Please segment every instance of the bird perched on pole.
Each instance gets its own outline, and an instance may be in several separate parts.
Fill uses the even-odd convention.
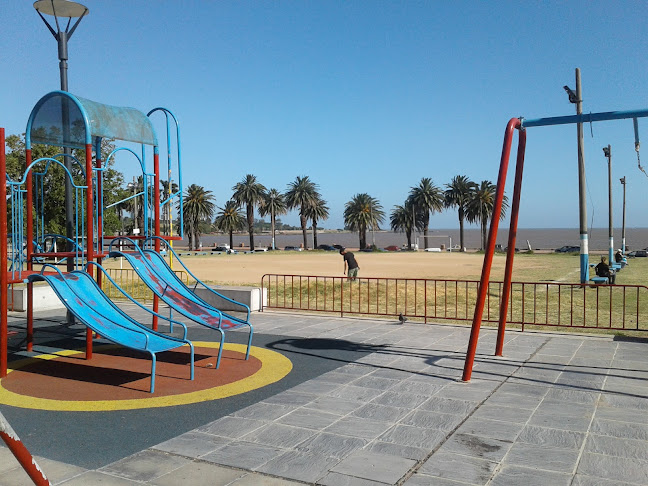
[[[579,102],[580,101],[577,96],[575,92],[572,89],[565,85],[563,88],[567,92],[569,100],[569,102],[575,104]]]

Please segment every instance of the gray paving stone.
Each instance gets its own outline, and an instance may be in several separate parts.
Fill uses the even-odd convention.
[[[21,486],[33,483],[28,475],[8,448],[0,447],[0,483],[3,486]],[[76,477],[86,472],[86,469],[76,466],[40,457],[33,458],[52,484],[59,484],[65,481]]]
[[[402,392],[411,393],[417,395],[422,395],[431,396],[435,394],[445,386],[447,385],[447,382],[431,378],[429,379],[410,379],[399,382],[390,389],[390,391],[399,393]]]
[[[502,384],[500,388],[494,393],[508,393],[520,395],[527,397],[545,398],[544,397],[550,389],[548,386],[535,384],[529,384],[508,382]]]
[[[600,478],[588,476],[580,474],[576,474],[573,479],[572,486],[637,486],[634,484],[624,482],[620,482],[617,480],[608,480]]]
[[[236,439],[267,424],[267,421],[256,420],[231,416],[226,416],[211,423],[196,429],[197,431],[229,438]]]
[[[451,480],[448,480],[418,473],[414,473],[404,484],[407,486],[464,486],[468,484],[468,483],[459,482]]]
[[[334,457],[340,459],[345,457],[356,450],[363,448],[368,442],[368,440],[344,435],[338,435],[326,432],[322,432],[299,444],[296,448],[300,452],[323,455],[321,456]]]
[[[324,477],[333,466],[339,461],[335,458],[294,451],[288,451],[259,468],[259,472],[263,472],[281,477],[312,483]]]
[[[300,408],[280,418],[277,422],[282,424],[311,429],[321,430],[338,420],[340,416],[335,414],[308,408]]]
[[[145,450],[104,467],[98,471],[120,477],[137,481],[150,481],[187,464],[192,463],[190,459],[169,454],[160,451],[150,450]]]
[[[404,392],[388,391],[373,400],[373,403],[378,404],[395,407],[412,409],[416,408],[427,400],[430,396]]]
[[[487,419],[503,421],[514,423],[522,424],[526,423],[534,412],[533,410],[522,408],[515,408],[510,406],[492,405],[487,401],[474,412],[473,417],[478,417],[483,419]]]
[[[367,439],[373,439],[382,434],[392,426],[392,422],[377,421],[354,416],[348,416],[342,418],[337,422],[326,428],[325,432],[341,435],[347,435]]]
[[[376,481],[384,482],[388,484],[394,484],[401,478],[417,463],[413,460],[391,456],[362,450],[355,452],[336,465],[331,471],[350,476]]]
[[[216,451],[202,456],[201,460],[217,464],[250,470],[254,470],[274,458],[285,452],[284,450],[277,447],[242,441],[235,441]]]
[[[193,458],[197,458],[203,455],[216,450],[231,442],[232,439],[230,439],[196,431],[191,431],[152,447],[153,449]]]
[[[291,391],[299,393],[303,393],[312,394],[318,396],[325,395],[340,387],[340,384],[330,382],[322,380],[317,379],[302,383],[292,388]]]
[[[419,470],[420,473],[434,477],[457,481],[470,484],[486,484],[499,463],[480,458],[467,456],[446,452],[438,451],[427,460]],[[437,484],[434,481],[427,484]]]
[[[567,430],[527,425],[520,433],[516,441],[527,443],[567,449],[580,449],[585,439],[585,433],[577,432]]]
[[[477,402],[446,398],[434,396],[419,406],[420,410],[432,411],[465,416],[472,412],[477,406]]]
[[[368,388],[372,388],[384,391],[390,388],[399,383],[398,380],[370,375],[366,375],[358,378],[349,384],[356,386]]]
[[[574,470],[579,458],[579,451],[574,449],[560,449],[556,448],[524,443],[517,443],[512,446],[504,459],[504,463],[529,468],[553,471],[564,473],[570,473]]]
[[[572,479],[572,475],[558,472],[546,471],[541,472],[536,469],[527,468],[510,465],[511,466],[504,465],[491,481],[488,486],[511,486],[515,485],[534,486],[570,486]]]
[[[303,484],[288,480],[259,474],[257,473],[248,473],[242,477],[228,484],[228,486],[295,486]]]
[[[642,424],[622,422],[614,420],[607,420],[598,418],[594,418],[590,431],[591,433],[596,434],[621,438],[648,441],[648,424]]]
[[[579,432],[586,432],[590,426],[591,420],[591,416],[581,416],[555,413],[545,410],[543,411],[536,411],[531,417],[528,422],[529,425],[544,427],[548,427]]]
[[[369,480],[355,477],[333,472],[330,472],[316,484],[318,485],[329,486],[365,486],[384,485],[389,483],[380,482],[373,480]]]
[[[374,440],[364,448],[371,452],[375,452],[381,454],[391,455],[399,457],[407,458],[419,461],[427,457],[429,453],[429,450],[416,447],[402,445]]]
[[[356,400],[365,403],[383,394],[383,391],[371,388],[367,388],[351,385],[346,385],[335,390],[328,395],[329,397],[342,398],[348,400]]]
[[[597,407],[595,415],[596,419],[604,419],[612,421],[625,422],[633,424],[639,424],[644,425],[648,424],[648,413],[641,410],[612,407],[605,405]]]
[[[598,391],[587,391],[570,389],[560,388],[553,388],[546,393],[546,398],[552,400],[565,401],[563,402],[573,403],[596,404],[597,401],[600,394]]]
[[[582,456],[577,471],[578,474],[617,481],[623,481],[640,485],[648,484],[648,461],[603,455],[586,452]]]
[[[281,448],[288,449],[293,447],[316,434],[315,430],[297,427],[275,423],[271,423],[253,431],[242,437],[242,440]]]
[[[364,403],[356,400],[350,400],[342,398],[332,397],[321,397],[308,404],[303,408],[318,410],[342,416],[350,413],[364,406]]]
[[[494,438],[513,442],[525,425],[522,424],[479,418],[472,416],[457,429],[457,432],[468,434]]]
[[[118,477],[98,471],[89,471],[82,474],[62,483],[66,486],[86,486],[90,485],[113,486],[126,486],[141,485],[141,482]],[[24,481],[16,484],[23,486],[29,484],[31,482]],[[4,483],[3,486],[10,486],[10,483]],[[5,476],[3,476],[3,481],[5,480]]]
[[[180,485],[203,486],[225,486],[231,484],[231,482],[245,474],[243,471],[223,467],[213,464],[201,462],[193,462],[164,475],[148,483],[157,486],[175,486]]]
[[[411,412],[409,409],[393,407],[372,403],[370,403],[358,409],[353,411],[351,415],[374,420],[394,423],[396,422]]]
[[[588,436],[585,447],[585,451],[599,454],[636,459],[640,459],[648,462],[648,442],[641,440],[636,440],[604,436],[592,434]]]
[[[417,410],[405,418],[400,422],[403,424],[430,429],[434,429],[448,432],[454,429],[464,420],[464,416],[431,411]]]
[[[305,405],[313,401],[318,396],[312,394],[299,392],[285,391],[273,396],[266,399],[266,403],[272,403],[282,405],[286,405],[294,407]]]
[[[450,384],[441,389],[436,395],[440,397],[480,402],[487,398],[492,392],[491,390],[486,390],[475,387],[476,388],[471,388],[471,382],[458,384],[456,383]]]
[[[600,405],[605,405],[613,407],[630,409],[648,411],[648,399],[641,397],[626,396],[614,394],[603,393],[600,399]]]
[[[440,451],[459,454],[498,462],[505,456],[512,444],[511,442],[492,438],[460,433],[455,433],[441,446]]]
[[[259,402],[237,411],[232,414],[232,416],[253,419],[263,421],[272,421],[294,410],[294,407],[286,405],[281,405],[263,402]]]
[[[424,429],[417,427],[405,425],[397,425],[378,438],[380,441],[402,445],[415,447],[432,450],[446,437],[446,433],[441,431]]]

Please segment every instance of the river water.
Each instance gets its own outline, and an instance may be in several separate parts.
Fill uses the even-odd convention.
[[[527,240],[533,250],[550,250],[566,245],[579,246],[579,230],[562,228],[520,228],[517,233],[516,248],[527,249]],[[341,245],[350,248],[357,248],[359,244],[358,234],[349,232],[318,232],[318,244]],[[459,247],[459,229],[438,229],[430,232],[428,247]],[[405,234],[385,231],[376,231],[374,235],[370,230],[367,234],[368,245],[374,242],[380,249],[391,245],[402,246],[407,242]],[[648,247],[648,228],[626,228],[626,246],[636,250]],[[589,250],[606,250],[608,246],[608,228],[589,228]],[[292,232],[288,233],[276,233],[276,247],[282,249],[286,246],[299,246],[304,243],[301,232]],[[226,234],[208,234],[201,237],[204,248],[228,243],[230,237]],[[465,246],[469,249],[479,249],[481,236],[479,229],[465,229]],[[271,247],[271,236],[267,234],[255,234],[255,247]],[[238,234],[234,236],[234,247],[248,246],[249,238],[247,234]],[[497,241],[504,248],[508,246],[508,229],[499,229]],[[614,243],[616,248],[621,248],[621,228],[614,229]],[[420,249],[425,247],[422,234],[417,235]],[[312,232],[308,231],[308,246],[312,248]],[[188,242],[184,241],[180,246],[186,246]]]

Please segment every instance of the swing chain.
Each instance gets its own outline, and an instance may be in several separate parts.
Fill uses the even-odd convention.
[[[648,173],[646,173],[646,170],[641,166],[640,155],[640,142],[636,141],[635,144],[635,150],[637,154],[638,166],[639,170],[641,170],[648,178]]]

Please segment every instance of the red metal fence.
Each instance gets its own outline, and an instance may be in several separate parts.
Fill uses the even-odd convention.
[[[265,274],[260,285],[267,289],[267,308],[334,313],[341,315],[403,316],[427,322],[431,320],[472,321],[480,282],[472,280],[372,278],[360,278],[350,282],[344,277]],[[512,282],[507,313],[507,323],[522,326],[554,326],[576,328],[591,328],[632,331],[648,331],[648,287],[632,285],[589,285],[541,282]],[[498,323],[503,282],[490,282],[484,308],[483,322]]]

